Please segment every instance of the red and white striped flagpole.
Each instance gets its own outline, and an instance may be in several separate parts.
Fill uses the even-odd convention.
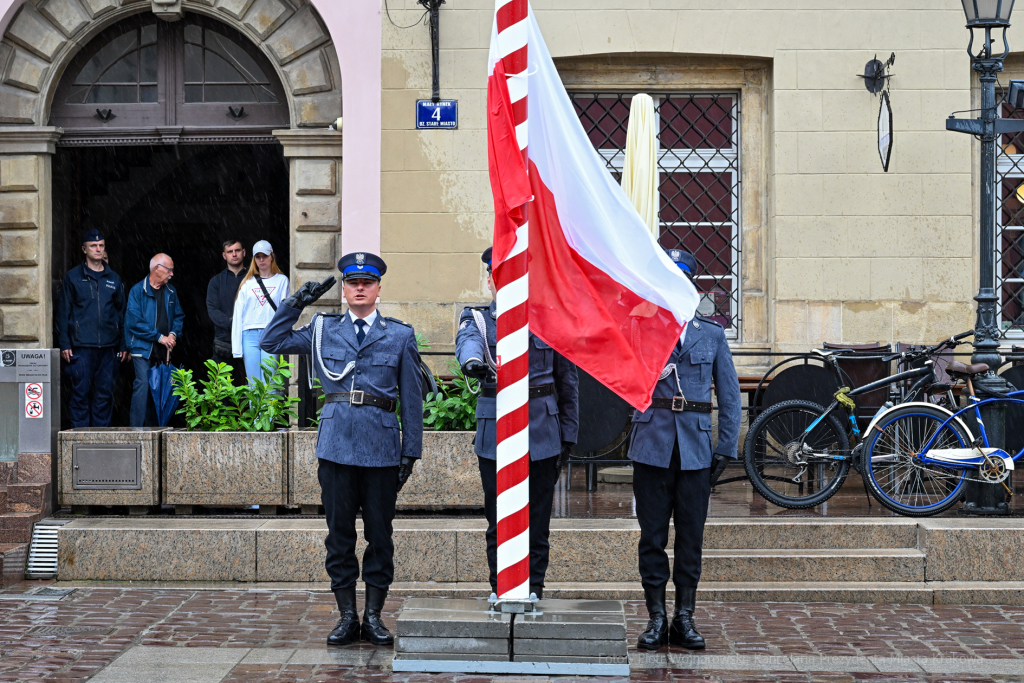
[[[528,225],[525,218],[517,226],[515,244],[508,256],[494,269],[497,315],[497,464],[497,536],[498,598],[509,602],[529,599],[529,390],[528,271],[527,261]],[[496,13],[498,56],[502,61],[506,74],[518,144],[526,160],[527,136],[528,0],[496,0]]]

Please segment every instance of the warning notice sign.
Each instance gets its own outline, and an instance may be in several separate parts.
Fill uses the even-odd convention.
[[[32,400],[41,401],[43,397],[43,388],[41,383],[27,383],[25,391],[27,399]]]
[[[42,402],[34,400],[28,400],[27,398],[25,406],[25,413],[27,418],[43,418],[43,406]]]

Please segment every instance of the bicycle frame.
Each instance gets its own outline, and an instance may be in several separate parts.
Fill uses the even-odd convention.
[[[973,410],[980,431],[983,448],[991,448],[981,414],[980,408],[997,402],[1008,403],[1014,403],[1024,405],[1024,398],[1013,398],[1017,397],[1024,397],[1024,390],[1007,393],[1005,397],[994,397],[982,400],[978,400],[973,394],[969,397],[972,404],[954,413],[943,422],[922,449],[921,454],[915,454],[916,458],[923,463],[953,469],[973,469],[982,463],[982,459],[979,455],[978,462],[955,463],[944,460],[938,460],[927,457],[927,453],[931,451],[940,434],[951,422],[967,412]],[[1024,448],[1012,457],[1002,449],[996,449],[996,453],[1008,458],[1015,462],[1024,454]]]

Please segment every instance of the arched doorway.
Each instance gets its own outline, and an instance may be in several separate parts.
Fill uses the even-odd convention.
[[[289,178],[287,162],[271,130],[290,127],[287,93],[270,62],[243,33],[211,18],[189,13],[180,22],[168,23],[147,12],[125,18],[97,35],[69,63],[54,91],[49,123],[64,129],[53,159],[53,281],[55,297],[64,274],[81,261],[81,234],[95,227],[106,237],[111,267],[121,275],[127,289],[147,276],[149,258],[164,251],[175,259],[174,283],[186,314],[182,338],[172,360],[204,377],[203,364],[212,354],[213,327],[205,306],[208,280],[223,268],[222,243],[228,239],[240,239],[248,251],[259,238],[271,241],[281,269],[289,272]],[[115,396],[115,424],[126,424],[132,370],[124,367]]]

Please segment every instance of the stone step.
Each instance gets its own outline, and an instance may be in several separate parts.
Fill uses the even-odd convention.
[[[0,516],[0,544],[26,543],[30,541],[34,523],[44,518],[45,514],[37,512],[8,512]]]
[[[748,548],[783,549],[822,549],[913,548],[918,547],[918,521],[905,518],[849,518],[784,517],[780,518],[712,518],[707,520],[704,537],[704,548],[711,549]]]
[[[6,487],[0,487],[0,515],[6,514],[7,510],[7,498],[8,496]]]
[[[41,454],[27,453],[21,453],[19,457],[15,474],[15,479],[10,483],[52,483],[52,459],[51,454],[45,453]]]
[[[903,548],[891,549],[751,549],[704,550],[702,579],[707,581],[746,582],[806,581],[815,580],[823,582],[884,580],[890,582],[925,581],[925,554],[919,550]]]
[[[12,544],[6,544],[0,543],[0,589],[24,580],[28,549],[28,543]]]
[[[42,483],[34,483],[24,483],[10,484],[7,488],[7,510],[11,512],[30,513],[50,513],[50,499],[52,488],[50,482]]]

